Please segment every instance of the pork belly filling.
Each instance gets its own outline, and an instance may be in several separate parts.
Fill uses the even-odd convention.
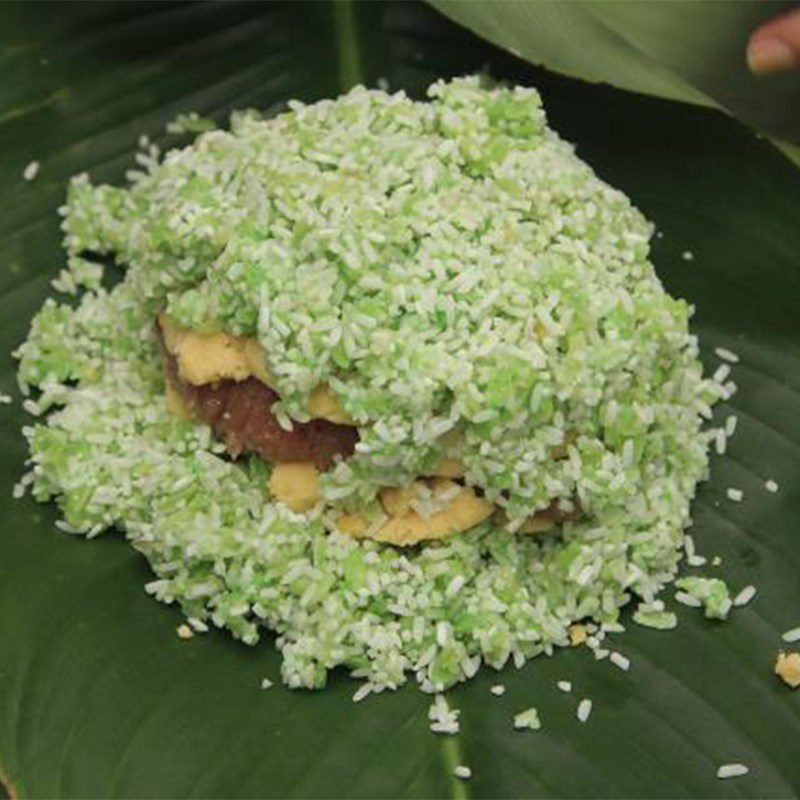
[[[257,340],[238,337],[223,332],[201,333],[179,328],[163,313],[156,322],[162,345],[168,407],[174,412],[210,425],[233,458],[252,452],[274,465],[269,488],[274,497],[296,512],[307,512],[320,501],[319,474],[353,453],[360,436],[328,387],[320,386],[310,396],[309,410],[313,418],[306,422],[293,421],[288,430],[271,410],[279,396]],[[349,535],[402,545],[443,538],[469,529],[496,513],[500,520],[503,515],[474,489],[455,481],[463,477],[463,468],[456,459],[443,459],[433,474],[402,488],[387,487],[379,492],[379,514],[346,513],[333,517],[337,529]],[[582,513],[576,503],[572,510],[555,501],[535,514],[518,527],[519,533],[538,533],[550,529],[554,524],[579,518]]]

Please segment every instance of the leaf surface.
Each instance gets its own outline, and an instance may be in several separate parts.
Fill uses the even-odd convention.
[[[708,0],[663,0],[641,1],[583,0],[562,3],[557,0],[499,0],[491,3],[432,0],[434,6],[461,24],[528,61],[571,76],[595,82],[604,82],[629,90],[721,109],[755,128],[777,139],[800,145],[800,72],[754,77],[747,68],[745,55],[748,36],[761,23],[794,5],[786,2],[715,2]]]
[[[0,770],[14,795],[36,797],[611,797],[784,797],[800,795],[800,694],[791,692],[770,674],[782,631],[800,623],[800,313],[800,176],[767,144],[719,113],[576,82],[527,67],[420,5],[234,4],[115,4],[0,5],[0,62],[8,79],[0,84],[0,254],[0,339],[5,353],[17,345],[62,264],[57,213],[69,175],[86,169],[98,180],[121,180],[140,133],[169,145],[162,126],[182,110],[223,118],[236,107],[276,108],[292,96],[308,100],[334,95],[355,79],[373,84],[381,77],[416,94],[434,78],[489,68],[495,75],[541,87],[551,122],[607,180],[626,191],[665,234],[654,242],[654,260],[669,290],[697,304],[696,326],[710,367],[715,346],[729,346],[743,357],[733,374],[741,390],[718,414],[738,414],[738,432],[697,498],[693,533],[701,553],[723,558],[716,571],[737,589],[752,582],[760,593],[726,624],[711,623],[692,609],[680,609],[680,629],[668,634],[630,626],[613,644],[633,662],[627,674],[579,647],[499,674],[487,669],[448,696],[461,713],[460,735],[440,738],[428,732],[428,698],[412,687],[351,703],[357,684],[341,674],[321,693],[258,688],[263,676],[278,681],[279,660],[269,640],[251,649],[218,632],[184,641],[175,635],[181,616],[144,595],[149,568],[117,535],[88,541],[56,531],[54,508],[11,499],[12,485],[24,471],[25,447],[19,428],[30,420],[21,409],[10,358],[0,364],[0,391],[14,395],[14,405],[0,407],[0,664]],[[540,710],[542,732],[514,732],[512,716],[531,705]],[[719,764],[738,761],[751,767],[748,777],[720,782],[714,775]],[[584,725],[574,718],[580,697],[593,698],[594,712]],[[41,161],[40,175],[30,183],[21,174],[32,158]],[[451,777],[457,763],[473,768],[469,783]],[[740,505],[725,499],[728,485],[745,490]],[[767,477],[781,484],[776,496],[762,488]],[[573,681],[572,695],[555,689],[560,679]],[[508,689],[499,699],[488,691],[497,682]]]

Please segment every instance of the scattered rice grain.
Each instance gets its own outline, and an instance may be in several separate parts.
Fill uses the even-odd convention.
[[[531,707],[513,716],[513,722],[514,728],[518,730],[526,729],[535,731],[541,729],[541,722],[536,707]]]
[[[729,349],[722,347],[717,347],[714,352],[722,360],[732,364],[738,363],[740,359],[738,355],[734,352]]]
[[[781,637],[784,642],[788,643],[792,643],[800,641],[800,625],[783,633]]]
[[[725,779],[741,777],[747,775],[749,772],[749,768],[743,764],[739,763],[732,763],[720,766],[717,771],[717,778],[721,779]]]
[[[29,181],[33,181],[37,176],[39,172],[40,168],[40,161],[34,160],[29,162],[24,169],[23,174],[24,180]]]
[[[620,669],[627,672],[630,668],[630,660],[622,654],[616,651],[612,651],[610,655],[610,661],[616,666]]]
[[[747,585],[737,594],[733,600],[733,605],[739,607],[746,606],[755,596],[757,591],[754,585]]]

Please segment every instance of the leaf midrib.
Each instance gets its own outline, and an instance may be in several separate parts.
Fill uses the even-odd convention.
[[[339,89],[344,92],[348,90],[353,86],[363,81],[363,63],[361,50],[357,35],[356,14],[353,0],[336,0],[333,7],[334,38],[339,69],[338,77]]]

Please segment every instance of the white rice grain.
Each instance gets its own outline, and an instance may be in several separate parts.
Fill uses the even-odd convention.
[[[674,596],[676,601],[686,606],[697,608],[702,606],[702,602],[693,596],[684,591],[677,591]]]
[[[713,378],[717,383],[722,384],[725,382],[730,375],[731,371],[730,364],[724,363],[719,366],[713,374]]]
[[[610,654],[609,660],[616,666],[623,671],[627,672],[630,668],[630,660],[622,654],[616,651],[612,651]]]
[[[370,682],[365,682],[357,689],[352,698],[354,703],[358,703],[369,695],[373,690],[373,684]]]
[[[580,702],[577,709],[577,719],[583,723],[587,721],[592,711],[593,702],[587,698],[583,698]]]
[[[740,777],[747,775],[749,772],[749,768],[743,764],[739,763],[723,764],[717,769],[717,778],[722,779],[726,779]]]
[[[733,600],[733,605],[739,607],[747,605],[756,595],[756,588],[752,585],[747,585],[737,594]]]
[[[24,180],[29,181],[33,181],[37,176],[39,172],[40,168],[40,161],[34,160],[29,162],[24,169],[23,174]]]
[[[41,414],[41,410],[38,404],[34,401],[30,399],[26,399],[23,403],[23,408],[25,411],[33,416],[38,416]]]
[[[451,581],[445,590],[445,596],[449,598],[454,596],[463,588],[465,581],[464,577],[460,575],[456,575]]]
[[[800,641],[800,626],[788,630],[782,634],[782,640],[787,643],[792,643]]]
[[[726,348],[722,347],[716,347],[714,353],[721,359],[726,362],[734,364],[739,362],[739,356],[734,352]]]

